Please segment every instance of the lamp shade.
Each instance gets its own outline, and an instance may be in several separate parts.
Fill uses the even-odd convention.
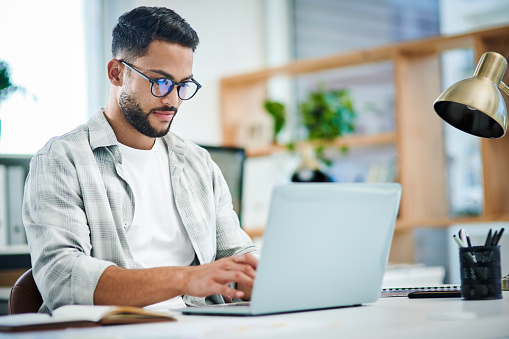
[[[463,80],[453,85],[444,91],[437,99],[434,104],[434,108],[438,115],[445,121],[451,125],[463,131],[480,137],[491,138],[499,138],[505,135],[507,128],[507,110],[501,93],[499,88],[509,95],[509,89],[501,80],[507,68],[507,60],[501,55],[494,52],[488,52],[483,54],[479,62],[472,78]]]

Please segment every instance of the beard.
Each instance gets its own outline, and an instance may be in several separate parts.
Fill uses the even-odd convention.
[[[173,106],[165,106],[153,109],[146,113],[141,108],[136,100],[126,92],[122,91],[119,100],[119,105],[122,112],[128,121],[137,131],[146,136],[154,138],[165,136],[168,132],[175,117],[177,112],[177,108]],[[173,111],[174,115],[166,129],[162,130],[158,130],[151,125],[149,121],[150,115],[156,111]]]

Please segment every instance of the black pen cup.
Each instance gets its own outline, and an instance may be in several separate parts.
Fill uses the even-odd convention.
[[[500,246],[475,246],[473,247],[464,247],[460,248],[460,265],[461,287],[461,294],[463,299],[472,300],[479,300],[502,299],[501,276],[501,267]]]

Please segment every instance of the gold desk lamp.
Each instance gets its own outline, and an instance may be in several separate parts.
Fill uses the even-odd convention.
[[[499,138],[505,135],[507,128],[507,110],[500,89],[509,96],[509,87],[501,81],[507,67],[507,60],[501,55],[494,52],[486,52],[482,56],[472,77],[461,81],[449,87],[438,97],[434,104],[435,111],[441,118],[451,125],[465,132],[479,137],[490,138]],[[502,279],[502,290],[509,290],[509,275]]]

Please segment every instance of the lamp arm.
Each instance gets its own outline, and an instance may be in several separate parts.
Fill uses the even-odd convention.
[[[498,88],[500,88],[504,93],[505,91],[505,94],[509,96],[509,88],[504,82],[500,81],[499,85],[498,83]]]

